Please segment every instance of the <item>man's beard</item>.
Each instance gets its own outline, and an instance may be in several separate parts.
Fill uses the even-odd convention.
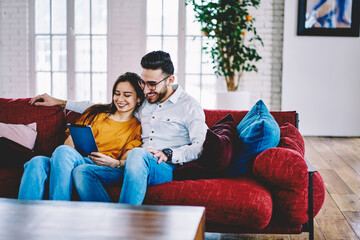
[[[157,97],[155,101],[150,102],[148,98],[147,99],[149,103],[153,103],[160,102],[166,95],[168,90],[167,89],[166,85],[164,85],[164,86],[159,93],[155,93],[157,94]]]

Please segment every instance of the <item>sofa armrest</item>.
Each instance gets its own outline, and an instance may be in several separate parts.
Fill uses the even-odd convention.
[[[304,158],[306,163],[308,167],[308,171],[309,173],[313,173],[318,171],[307,159],[306,157]]]
[[[254,162],[253,168],[253,172],[255,176],[268,184],[281,189],[294,190],[302,190],[307,188],[307,184],[308,168],[303,156],[295,150],[278,147],[270,148],[258,155]]]
[[[267,150],[260,154],[255,160],[253,168],[253,172],[256,177],[263,182],[266,183],[272,194],[274,201],[274,208],[278,210],[277,215],[285,222],[287,222],[293,225],[302,225],[308,221],[308,188],[309,178],[308,167],[302,155],[298,152],[291,149],[276,147]]]
[[[308,167],[309,180],[308,193],[308,222],[302,225],[302,231],[310,232],[309,233],[309,240],[313,240],[314,238],[314,196],[313,192],[314,188],[313,179],[313,174],[319,171],[308,161],[306,157],[304,158]]]
[[[319,211],[324,201],[325,193],[324,183],[319,173],[301,154],[291,149],[277,147],[266,150],[255,159],[253,170],[255,176],[268,185],[276,202],[275,208],[279,210],[279,215],[283,220],[292,224],[305,224],[303,227],[307,224],[306,229],[313,227],[313,218]]]

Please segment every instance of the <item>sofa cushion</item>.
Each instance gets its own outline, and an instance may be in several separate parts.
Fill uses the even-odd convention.
[[[234,119],[231,114],[230,114],[225,117],[212,126],[207,132],[206,139],[203,146],[203,151],[201,157],[206,167],[211,171],[218,173],[223,172],[227,168],[231,161],[233,157],[233,150],[237,143],[238,139],[238,134],[235,123]]]
[[[237,127],[239,134],[239,138],[240,140],[237,149],[237,156],[228,169],[229,173],[237,174],[245,172],[251,169],[253,161],[257,155],[269,148],[277,146],[279,142],[280,138],[280,130],[279,126],[268,110],[263,101],[259,100],[246,115]]]
[[[274,205],[276,209],[279,213],[281,218],[284,222],[288,222],[292,224],[302,224],[306,222],[308,218],[307,213],[308,206],[307,199],[308,178],[307,165],[302,155],[294,150],[283,148],[272,148],[265,151],[257,157],[254,163],[253,170],[254,175],[271,186],[273,187]]]
[[[295,150],[277,147],[266,150],[257,157],[254,163],[253,170],[254,175],[259,179],[267,183],[273,193],[274,199],[274,207],[279,213],[281,219],[285,222],[293,224],[304,224],[308,219],[307,213],[308,207],[308,188],[309,182],[307,165],[302,155]],[[313,185],[317,192],[317,196],[314,196],[314,212],[315,216],[320,209],[324,200],[325,194],[323,182],[319,174],[314,174]]]
[[[22,175],[24,169],[20,168],[0,168],[0,196],[3,198],[17,198],[18,196],[18,192]]]
[[[36,126],[36,122],[24,125],[25,124],[11,124],[1,123],[0,121],[0,135],[1,137],[5,137],[27,148],[32,149],[34,148],[35,143],[37,135]]]
[[[257,157],[254,163],[253,169],[253,173],[258,177],[270,184],[284,188],[292,190],[301,188],[303,189],[308,187],[307,178],[307,165],[303,157],[296,151],[290,149],[280,148],[272,148],[265,151]]]
[[[308,198],[308,192],[307,188],[303,189],[290,190],[286,189],[278,188],[274,188],[273,193],[274,199],[273,199],[276,211],[280,216],[280,221],[290,224],[295,225],[300,225],[305,223],[308,221],[308,217],[307,213],[308,205],[307,196]]]
[[[280,141],[278,145],[278,147],[282,147],[292,149],[298,152],[303,156],[304,156],[305,152],[305,145],[304,140],[302,136],[295,126],[289,123],[287,123],[280,127]]]
[[[203,150],[199,159],[183,165],[177,168],[174,172],[174,179],[179,180],[191,179],[208,178],[215,177],[220,174],[223,173],[230,163],[233,157],[234,148],[238,140],[238,131],[237,133],[235,122],[231,114],[229,114],[220,120],[209,129],[207,130],[206,139],[203,145]]]
[[[197,160],[195,160],[178,167],[174,170],[173,175],[173,180],[179,181],[186,180],[206,179],[211,178],[209,173],[204,165]]]
[[[237,124],[241,123],[240,122],[245,116],[248,112],[248,111],[229,110],[213,109],[204,109],[205,114],[205,118],[206,124],[210,127],[214,124],[220,119],[231,113],[235,120],[236,125]],[[293,124],[294,126],[296,125],[298,120],[297,119],[296,111],[271,111],[271,114],[277,122],[279,126],[281,126],[288,122],[289,123]]]
[[[32,150],[21,145],[9,139],[2,137],[0,137],[0,153],[1,151],[0,166],[2,168],[18,168],[22,169],[24,164],[33,157],[35,156],[35,154]]]
[[[35,144],[34,151],[38,154],[50,156],[57,146],[64,143],[65,117],[62,108],[57,106],[53,107],[38,107],[29,105],[30,98],[20,99],[10,99],[0,98],[0,122],[15,124],[27,124],[36,122],[37,126],[37,133],[38,133]]]
[[[149,187],[143,204],[158,205],[180,205],[203,206],[206,208],[206,222],[234,226],[251,229],[261,229],[268,225],[271,219],[273,206],[272,199],[269,191],[256,181],[252,179],[244,177],[236,177],[238,178],[216,179],[204,179],[196,180],[174,181]]]
[[[71,123],[71,124],[76,122],[81,116],[81,114],[79,113],[68,110],[66,110],[66,123]]]

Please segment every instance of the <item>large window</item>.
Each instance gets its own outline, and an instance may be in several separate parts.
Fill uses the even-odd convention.
[[[170,53],[175,66],[175,70],[179,83],[185,86],[185,90],[198,100],[204,108],[213,108],[215,103],[213,96],[216,86],[216,77],[214,73],[213,66],[209,57],[202,49],[206,43],[201,31],[201,25],[195,21],[194,13],[191,5],[185,6],[185,0],[147,0],[147,52],[155,50],[163,50]]]
[[[147,52],[155,50],[163,50],[170,53],[173,62],[175,66],[176,74],[178,70],[177,66],[178,56],[178,27],[179,5],[179,0],[148,0],[147,3],[147,44]]]
[[[107,78],[107,0],[34,0],[34,37],[35,59],[34,73],[36,94],[48,93],[55,97],[79,100],[89,100],[95,102],[106,102]]]

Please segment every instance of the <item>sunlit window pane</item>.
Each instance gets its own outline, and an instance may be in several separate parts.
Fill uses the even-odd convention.
[[[75,42],[75,71],[78,72],[85,72],[90,71],[90,37],[86,36],[82,36],[80,37],[76,37]]]
[[[203,74],[202,77],[202,88],[210,91],[214,91],[216,90],[217,84],[218,79],[216,75],[212,74]]]
[[[178,33],[178,24],[179,4],[179,0],[165,0],[167,1],[163,1],[164,5],[164,29],[163,34],[166,35],[177,35]]]
[[[50,37],[46,36],[37,36],[35,42],[36,40],[36,67],[36,71],[50,71]]]
[[[217,84],[216,83],[217,78],[214,72],[212,60],[210,54],[201,49],[206,46],[206,40],[203,36],[201,30],[201,24],[195,20],[195,12],[193,11],[193,7],[191,3],[189,3],[186,8],[186,61],[185,70],[186,74],[192,73],[196,74],[199,78],[197,82],[190,82],[193,75],[186,75],[186,89],[189,91],[188,84],[191,84],[191,88],[198,89],[199,92],[192,90],[191,95],[200,100],[201,104],[203,108],[214,109],[216,106],[216,100],[215,96]],[[198,0],[198,3],[201,4],[201,0]]]
[[[202,70],[203,74],[215,74],[215,72],[214,68],[215,64],[212,63],[212,59],[211,55],[206,53],[205,50],[201,50],[203,51],[202,64]],[[215,42],[215,40],[211,39],[210,40],[208,39],[203,38],[202,47],[208,46],[212,46]]]
[[[66,16],[66,11],[67,7],[66,4],[66,0],[52,0],[52,33],[61,34],[65,34],[66,32],[66,23],[67,25]]]
[[[201,91],[201,104],[203,108],[208,109],[215,109],[216,107],[217,100],[216,97],[216,83],[217,79],[215,75],[202,75],[202,81],[201,79],[202,84]]]
[[[53,37],[52,46],[52,70],[55,71],[66,71],[67,66],[66,65],[67,56],[66,41],[66,37],[64,36],[55,36]]]
[[[46,33],[50,33],[50,0],[36,0],[35,3],[35,33],[38,34]]]
[[[212,59],[210,54],[206,54],[204,50],[203,49],[203,53],[202,70],[203,74],[215,74],[215,72],[214,68],[215,64],[212,63]]]
[[[148,52],[153,51],[160,50],[162,49],[161,42],[162,42],[161,37],[147,37],[146,51]]]
[[[194,37],[187,37],[186,40],[186,72],[194,74],[195,73],[200,75],[201,69],[200,70],[201,65],[201,39],[202,38],[198,37],[194,39]]]
[[[173,63],[175,68],[175,72],[177,72],[177,65],[178,59],[177,61],[178,55],[178,38],[176,37],[164,37],[163,40],[163,49],[164,51],[169,53],[171,57],[171,59]]]
[[[201,35],[201,25],[199,22],[195,21],[195,13],[193,10],[193,6],[190,2],[189,4],[186,8],[186,34],[189,35]]]
[[[94,73],[92,77],[92,97],[93,97],[92,101],[96,103],[106,103],[107,85],[107,74],[102,74]]]
[[[89,34],[90,32],[90,0],[74,0],[75,2],[75,8],[74,12],[75,16],[75,34]]]
[[[90,97],[90,74],[88,73],[79,73],[75,75],[75,100],[82,101],[87,100],[91,100]]]
[[[60,72],[62,73],[53,73],[53,81],[52,92],[52,96],[56,98],[65,99],[67,98],[67,74],[64,72]]]
[[[92,70],[95,72],[106,72],[107,66],[107,44],[106,37],[93,37],[92,44]]]
[[[150,35],[160,35],[162,32],[162,0],[147,0],[147,34]]]
[[[69,81],[74,81],[75,88],[72,90],[77,100],[87,100],[99,102],[105,102],[107,91],[107,19],[107,0],[34,0],[35,6],[35,52],[36,94],[47,92],[57,98],[67,98],[68,67],[75,70],[75,77]],[[68,15],[67,11],[71,7],[74,11],[74,30],[75,36],[68,39],[67,24],[72,15]],[[74,66],[68,66],[67,57],[68,59],[68,41],[75,41],[70,45],[74,44]],[[67,6],[68,3],[73,5]]]
[[[107,1],[105,0],[92,0],[92,33],[97,34],[106,34],[107,32]]]
[[[186,75],[185,78],[185,91],[188,93],[198,101],[200,102],[201,95],[200,80],[200,75]]]
[[[49,72],[43,73],[45,72],[40,72],[36,73],[36,94],[41,94],[46,93],[51,94],[51,73]]]

